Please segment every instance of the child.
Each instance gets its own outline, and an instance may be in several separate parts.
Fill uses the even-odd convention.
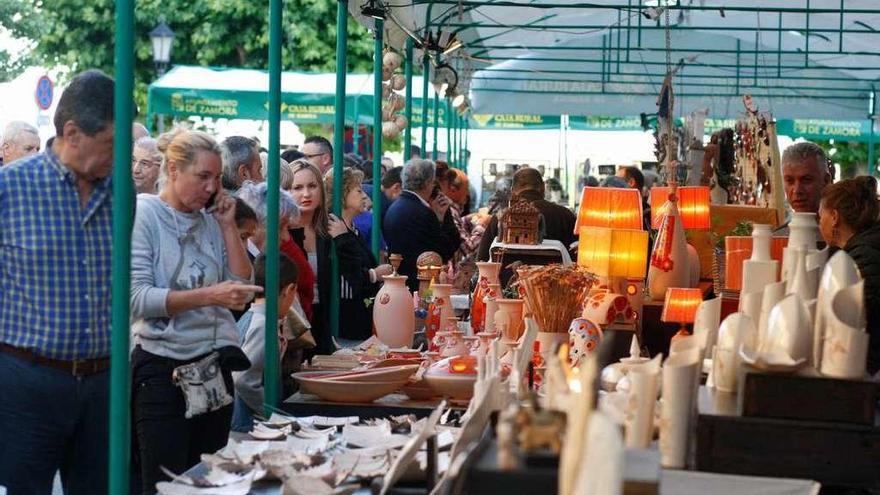
[[[251,361],[251,367],[245,371],[232,373],[236,397],[232,425],[232,431],[248,432],[252,429],[254,412],[261,413],[264,401],[263,381],[265,340],[265,328],[267,323],[265,319],[265,298],[259,298],[254,301],[250,308],[237,323],[242,349]],[[292,304],[297,293],[298,270],[296,264],[287,256],[282,253],[279,260],[279,273],[278,322],[275,326],[279,328],[279,359],[285,354],[286,342],[280,334],[280,325]],[[266,260],[264,254],[260,254],[254,261],[255,284],[265,288],[266,280]]]

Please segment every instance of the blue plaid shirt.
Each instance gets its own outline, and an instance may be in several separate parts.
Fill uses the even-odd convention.
[[[61,164],[58,157],[50,150],[0,168],[0,342],[50,358],[62,360],[101,358],[109,355],[110,335],[111,249],[112,234],[110,177],[95,183],[86,208],[81,207],[74,173]]]

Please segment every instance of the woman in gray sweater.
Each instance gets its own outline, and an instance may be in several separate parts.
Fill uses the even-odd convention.
[[[238,346],[239,339],[230,309],[241,309],[260,288],[252,284],[252,268],[235,224],[235,201],[220,188],[221,162],[216,142],[207,134],[179,129],[159,138],[159,149],[164,154],[163,171],[167,179],[158,196],[139,195],[132,237],[131,311],[133,320],[132,387],[133,416],[138,445],[144,493],[154,493],[156,483],[166,478],[160,471],[160,465],[178,474],[197,463],[201,453],[214,451],[225,446],[233,408],[228,396],[233,393],[231,371],[246,369],[250,364]],[[194,414],[190,406],[201,397],[187,396],[173,377],[176,368],[203,360],[215,352],[219,354],[217,361],[222,372],[221,390],[207,399],[208,410]]]

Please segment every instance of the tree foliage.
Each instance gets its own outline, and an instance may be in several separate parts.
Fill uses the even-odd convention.
[[[137,0],[135,14],[136,99],[141,108],[146,102],[146,87],[156,76],[148,32],[163,18],[175,33],[171,64],[181,64],[266,69],[268,65],[268,1],[224,0]],[[0,0],[0,27],[19,39],[33,40],[35,48],[26,60],[0,49],[0,77],[14,75],[26,64],[39,63],[51,68],[67,68],[68,75],[90,68],[98,68],[112,74],[114,66],[115,1],[111,0]],[[332,0],[289,0],[284,3],[282,63],[284,70],[335,71],[336,2]],[[369,72],[372,66],[373,39],[365,28],[348,19],[347,70]]]
[[[835,179],[850,178],[860,174],[866,174],[868,171],[868,143],[851,141],[841,141],[835,140],[834,142],[823,140],[815,141],[825,152],[832,162],[840,166],[841,176]],[[875,160],[880,156],[876,153],[880,151],[875,144]]]

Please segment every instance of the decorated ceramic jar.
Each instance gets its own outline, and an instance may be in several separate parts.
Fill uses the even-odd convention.
[[[572,366],[578,366],[583,356],[595,350],[601,342],[603,337],[601,328],[597,324],[590,320],[585,318],[576,318],[572,322],[569,328],[569,357]]]

